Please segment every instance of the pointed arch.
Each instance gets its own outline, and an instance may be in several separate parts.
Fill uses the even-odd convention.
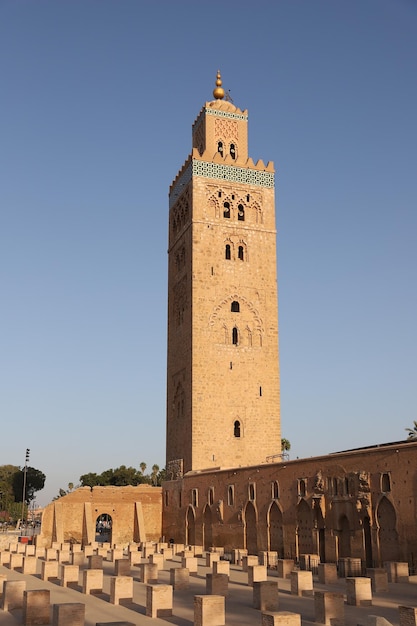
[[[186,533],[185,531],[186,543],[189,545],[196,545],[195,520],[195,512],[192,506],[190,504],[187,509],[186,520]]]
[[[213,525],[212,516],[212,512],[210,506],[206,505],[203,512],[203,544],[205,550],[209,550],[213,545],[213,530],[212,523]]]
[[[383,496],[379,502],[376,512],[376,518],[378,530],[378,535],[380,555],[381,562],[390,561],[395,561],[400,560],[400,549],[397,528],[397,517],[394,507],[390,501],[386,496]]]
[[[298,554],[310,554],[314,553],[313,536],[313,523],[312,512],[309,506],[305,500],[301,499],[297,507],[297,517],[298,539]]]
[[[248,500],[245,509],[245,513],[244,517],[245,523],[245,546],[248,551],[248,554],[256,555],[258,551],[257,534],[257,514],[254,503]]]
[[[278,558],[284,558],[284,544],[283,521],[283,516],[281,507],[279,506],[277,502],[272,502],[269,509],[267,522],[269,535],[268,540],[269,550],[278,552]]]

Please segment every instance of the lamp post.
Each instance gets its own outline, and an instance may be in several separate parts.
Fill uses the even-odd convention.
[[[23,533],[24,511],[26,495],[27,470],[27,466],[29,461],[30,449],[26,449],[25,462],[25,464],[23,472],[23,487],[22,502],[22,506],[21,523],[22,531]]]

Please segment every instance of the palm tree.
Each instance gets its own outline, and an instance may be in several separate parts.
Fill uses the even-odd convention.
[[[416,440],[417,438],[417,422],[415,419],[413,422],[414,425],[413,428],[408,428],[404,429],[408,432],[408,440]]]
[[[140,468],[143,475],[145,471],[147,466],[145,462],[141,462],[140,464]]]
[[[152,467],[152,472],[151,476],[153,484],[156,486],[157,484],[157,477],[159,470],[159,466],[156,464],[155,463]]]

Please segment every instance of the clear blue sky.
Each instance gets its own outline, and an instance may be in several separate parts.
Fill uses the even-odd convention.
[[[417,414],[417,122],[417,3],[413,0],[307,0],[249,1],[31,0],[0,0],[1,115],[0,120],[0,464],[24,464],[25,448],[31,448],[31,465],[45,472],[48,482],[36,500],[43,505],[82,474],[116,466],[165,463],[165,422],[167,250],[168,187],[191,150],[191,125],[205,101],[210,100],[218,67],[236,105],[249,110],[249,152],[253,159],[273,160],[276,165],[282,417],[282,434],[292,442],[292,459],[404,438]]]

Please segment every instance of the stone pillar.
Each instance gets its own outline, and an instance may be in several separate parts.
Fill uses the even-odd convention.
[[[4,551],[0,552],[0,565],[2,566],[6,565],[10,565],[11,553],[8,551]]]
[[[294,564],[294,560],[290,559],[278,559],[277,564],[277,569],[278,577],[281,578],[288,579],[291,577],[291,573],[294,569],[295,565]]]
[[[253,608],[263,611],[277,611],[279,606],[279,600],[278,583],[275,581],[262,581],[253,583]]]
[[[53,615],[52,626],[84,626],[85,618],[85,605],[81,603],[67,603],[63,604],[53,604]]]
[[[196,557],[192,556],[186,556],[182,557],[182,566],[183,568],[187,568],[189,570],[190,574],[196,574],[198,570],[198,560]]]
[[[45,559],[46,557],[46,548],[42,547],[37,547],[36,545],[35,552],[35,556],[40,559]]]
[[[302,615],[286,611],[279,612],[262,612],[261,617],[261,626],[301,626],[301,616]]]
[[[221,574],[219,573],[230,575],[230,565],[228,561],[216,561],[214,562],[213,563],[213,573],[216,574]]]
[[[116,577],[110,577],[110,603],[113,604],[118,605],[122,599],[132,601],[133,597],[133,578],[128,576],[120,576]]]
[[[71,565],[61,565],[60,580],[60,586],[67,587],[69,583],[74,583],[78,584],[79,574],[79,566]]]
[[[84,545],[83,551],[86,558],[94,554],[94,547],[90,545],[86,545],[85,547]]]
[[[171,585],[166,585],[160,584],[158,585],[147,585],[146,590],[146,616],[153,618],[163,618],[172,616],[173,600],[173,589]]]
[[[48,560],[46,561],[57,560],[57,550],[54,548],[47,548],[46,550],[45,559]]]
[[[333,626],[344,626],[344,595],[341,593],[326,592],[320,591],[316,591],[314,594],[315,622]]]
[[[91,569],[102,569],[103,567],[103,556],[99,555],[94,555],[94,554],[88,556],[88,568]]]
[[[407,582],[409,581],[409,567],[407,562],[387,562],[383,564],[388,573],[388,582],[398,583]]]
[[[57,561],[41,561],[41,578],[43,581],[47,581],[51,578],[58,578],[58,569],[59,565]]]
[[[399,626],[417,626],[417,608],[415,607],[403,606],[399,605]]]
[[[116,559],[115,562],[114,574],[117,576],[130,576],[131,574],[131,569],[129,560],[124,558],[122,559]]]
[[[194,598],[194,626],[225,626],[225,600],[224,596],[214,595],[196,595]]]
[[[129,554],[129,561],[131,566],[136,566],[140,564],[142,560],[142,553],[138,551],[131,551]]]
[[[220,574],[206,573],[206,591],[207,595],[214,595],[227,597],[228,593],[228,588],[229,576],[226,574]]]
[[[258,556],[254,555],[247,555],[242,557],[242,571],[247,572],[249,566],[259,565],[259,561]]]
[[[347,603],[348,605],[359,606],[368,606],[372,605],[372,600],[371,581],[369,578],[361,577],[346,577]]]
[[[313,580],[311,571],[292,571],[290,576],[291,582],[291,595],[295,595],[299,596],[306,595],[312,595],[313,591]]]
[[[67,549],[62,549],[57,551],[58,561],[60,563],[70,563],[71,558],[69,548],[65,548]]]
[[[276,569],[277,567],[278,557],[278,553],[275,551],[268,551],[267,554],[267,566],[272,569]]]
[[[173,556],[173,549],[169,547],[162,549],[162,553],[164,557],[165,560],[172,560]]]
[[[189,569],[180,567],[182,568],[170,568],[170,584],[174,590],[181,590],[189,588]]]
[[[80,566],[84,564],[85,558],[84,554],[82,551],[78,551],[76,552],[71,553],[71,558],[70,562],[73,566],[74,565]]]
[[[220,559],[220,555],[219,553],[211,552],[207,552],[206,555],[206,567],[212,568],[213,566],[214,561],[219,561]]]
[[[103,569],[87,569],[83,571],[83,579],[82,590],[84,594],[98,593],[102,593],[103,587]]]
[[[13,569],[22,568],[23,564],[23,553],[12,553],[10,556],[10,569]]]
[[[5,574],[0,574],[0,600],[3,593],[3,587],[4,583],[7,579],[7,575]]]
[[[158,570],[163,570],[165,566],[164,559],[164,555],[159,553],[154,553],[149,556],[149,562],[152,564],[156,564],[158,568]]]
[[[336,563],[318,563],[318,579],[320,584],[333,584],[337,583],[337,568]]]
[[[194,556],[197,557],[202,557],[204,552],[203,547],[202,545],[195,545],[194,547],[193,545],[194,551]]]
[[[140,574],[139,577],[141,582],[147,584],[156,584],[158,581],[158,566],[155,564],[146,563],[144,564],[140,564],[139,567]]]
[[[254,582],[261,582],[267,580],[267,567],[264,565],[249,565],[248,568],[248,585],[253,587]]]
[[[10,611],[14,609],[19,609],[23,608],[23,604],[24,592],[26,589],[26,581],[14,580],[5,580],[3,587],[3,594],[1,604],[1,608],[5,611]]]
[[[50,623],[50,590],[31,590],[29,591],[24,591],[23,602],[23,622],[24,626],[45,625]]]
[[[36,554],[36,549],[35,545],[27,545],[25,546],[24,555],[27,556],[35,556]]]
[[[367,577],[369,577],[371,581],[371,586],[372,592],[376,593],[381,592],[388,592],[388,573],[386,569],[382,568],[370,568],[366,570]]]
[[[107,559],[114,563],[117,559],[122,559],[124,556],[123,551],[124,550],[120,548],[110,549]]]
[[[23,562],[22,573],[24,574],[31,575],[35,575],[37,571],[37,560],[35,556],[24,556],[23,558]]]

